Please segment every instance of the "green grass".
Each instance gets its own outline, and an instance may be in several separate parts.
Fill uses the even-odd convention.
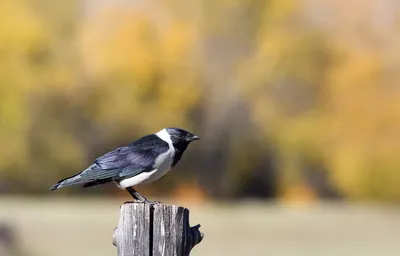
[[[236,202],[232,203],[218,203],[199,205],[183,204],[191,209],[191,225],[202,224],[201,231],[205,233],[204,241],[195,247],[191,255],[195,256],[246,255],[297,255],[400,255],[400,209],[367,205],[322,204],[311,207],[287,207],[260,202]],[[43,198],[0,197],[0,222],[5,221],[15,225],[24,251],[29,252],[29,256],[69,256],[73,255],[98,256],[116,255],[116,249],[111,242],[112,231],[116,227],[119,215],[119,208],[126,198],[100,199],[91,198],[79,199],[57,197]]]

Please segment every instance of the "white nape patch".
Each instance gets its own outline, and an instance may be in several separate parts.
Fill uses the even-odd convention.
[[[173,146],[171,138],[166,129],[164,129],[155,134],[158,136],[158,137],[168,143],[169,148],[166,152],[159,155],[155,160],[152,171],[143,172],[133,177],[125,179],[119,182],[118,186],[123,189],[129,187],[141,184],[145,184],[150,183],[157,180],[169,171],[173,162],[174,157],[175,153],[175,149]]]
[[[167,131],[166,129],[163,129],[161,130],[154,135],[158,136],[161,139],[168,143],[171,149],[172,146],[173,148],[172,141],[170,135]]]

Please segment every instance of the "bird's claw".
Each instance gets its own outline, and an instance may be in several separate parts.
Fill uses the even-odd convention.
[[[160,201],[147,201],[146,203],[150,204],[151,205],[162,204],[162,202]]]
[[[143,200],[137,200],[134,202],[147,204],[151,205],[162,204],[162,202],[158,201]]]
[[[143,202],[143,203],[151,205],[160,204],[162,204],[162,202],[158,201],[154,201],[146,200],[141,202]]]

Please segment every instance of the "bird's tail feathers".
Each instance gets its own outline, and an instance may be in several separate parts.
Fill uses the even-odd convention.
[[[83,183],[81,175],[80,175],[81,173],[78,174],[61,180],[56,184],[50,187],[50,191],[53,191],[58,189],[62,187],[69,186],[77,184],[79,184]]]

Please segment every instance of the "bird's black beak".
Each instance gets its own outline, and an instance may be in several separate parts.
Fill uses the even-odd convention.
[[[189,142],[198,140],[201,138],[199,136],[192,134],[186,139],[189,141]]]

